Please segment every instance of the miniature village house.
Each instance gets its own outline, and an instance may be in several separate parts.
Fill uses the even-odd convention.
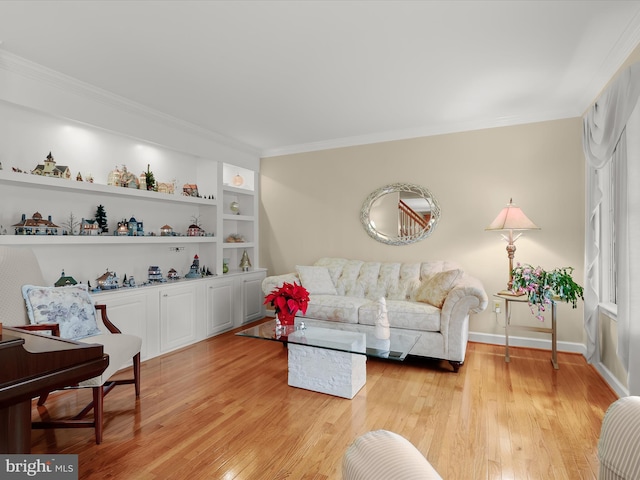
[[[59,226],[51,222],[51,216],[48,217],[48,220],[42,218],[42,216],[39,212],[35,212],[31,218],[27,219],[25,214],[22,215],[21,222],[14,224],[15,232],[16,235],[57,235]]]
[[[183,187],[183,195],[186,196],[198,197],[199,196],[197,184],[184,184]]]
[[[187,232],[187,236],[205,236],[205,231],[198,225],[194,223],[194,224],[189,225]]]
[[[157,190],[159,193],[174,194],[175,192],[175,184],[172,182],[158,182],[157,185]]]
[[[161,270],[159,266],[149,266],[148,271],[148,280],[151,282],[162,282],[166,280],[163,278]]]
[[[57,165],[50,151],[43,164],[38,164],[35,169],[31,171],[32,174],[44,176],[62,178],[67,179],[71,178],[71,174],[70,169],[66,166]]]
[[[143,222],[139,221],[136,220],[135,217],[131,217],[128,223],[128,234],[131,236],[144,236],[144,233]]]
[[[107,290],[120,288],[118,282],[119,280],[117,276],[114,272],[110,272],[107,270],[104,274],[97,278],[97,282],[98,286],[101,290]]]
[[[80,235],[98,235],[101,233],[101,229],[99,225],[97,220],[93,219],[85,219],[83,218],[80,225]]]
[[[116,165],[116,168],[113,170],[109,172],[107,180],[107,185],[114,186],[120,186],[121,184],[121,172]]]
[[[118,222],[116,232],[115,230],[114,235],[119,236],[144,236],[143,222],[136,221],[135,217],[131,217],[128,221],[125,219],[120,222]]]
[[[54,286],[57,287],[62,287],[72,285],[76,285],[78,282],[71,276],[66,276],[64,270],[63,270],[60,278],[55,282]]]
[[[168,272],[167,277],[170,279],[174,280],[179,278],[178,272],[174,269],[176,268],[171,268]]]
[[[137,189],[139,188],[139,181],[135,174],[128,171],[126,166],[123,164],[123,169],[120,173],[119,185],[118,186]]]

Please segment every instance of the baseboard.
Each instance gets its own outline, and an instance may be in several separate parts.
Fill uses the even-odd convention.
[[[628,388],[623,385],[610,371],[605,365],[600,362],[592,364],[598,373],[602,376],[605,381],[609,386],[620,398],[624,397],[629,396]]]

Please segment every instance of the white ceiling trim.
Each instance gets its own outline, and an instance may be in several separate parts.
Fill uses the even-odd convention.
[[[138,115],[213,141],[218,143],[256,156],[260,154],[259,149],[234,139],[198,126],[148,107],[51,69],[0,49],[0,68],[12,73],[39,81],[68,93],[95,101],[123,111]]]
[[[640,43],[640,10],[629,22],[627,29],[621,35],[618,41],[604,61],[601,67],[589,84],[589,87],[584,91],[595,92],[590,98],[583,97],[580,114],[581,117],[597,98],[608,83],[635,49]]]
[[[378,143],[410,139],[493,128],[513,126],[517,125],[570,118],[581,116],[580,112],[573,111],[571,112],[558,112],[540,113],[534,116],[514,116],[474,122],[461,122],[438,126],[432,126],[349,137],[319,142],[315,142],[264,150],[260,158],[265,158],[293,154]]]

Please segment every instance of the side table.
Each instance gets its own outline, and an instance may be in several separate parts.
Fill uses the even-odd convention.
[[[552,324],[551,328],[528,326],[510,324],[511,303],[528,305],[528,298],[526,295],[518,296],[500,293],[498,293],[493,296],[505,301],[505,362],[510,362],[509,347],[509,333],[510,329],[516,329],[546,333],[551,334],[552,346],[552,353],[551,362],[555,370],[559,368],[557,358],[557,339],[556,316],[556,301],[551,301],[551,320]]]

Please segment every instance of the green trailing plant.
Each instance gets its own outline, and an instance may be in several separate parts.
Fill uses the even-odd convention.
[[[520,294],[527,294],[528,302],[532,312],[540,321],[544,320],[543,313],[553,301],[561,301],[569,303],[576,309],[579,298],[583,300],[583,287],[574,281],[572,275],[574,268],[570,267],[557,268],[547,272],[539,266],[535,268],[531,265],[518,263],[516,268],[512,269],[512,292]]]

